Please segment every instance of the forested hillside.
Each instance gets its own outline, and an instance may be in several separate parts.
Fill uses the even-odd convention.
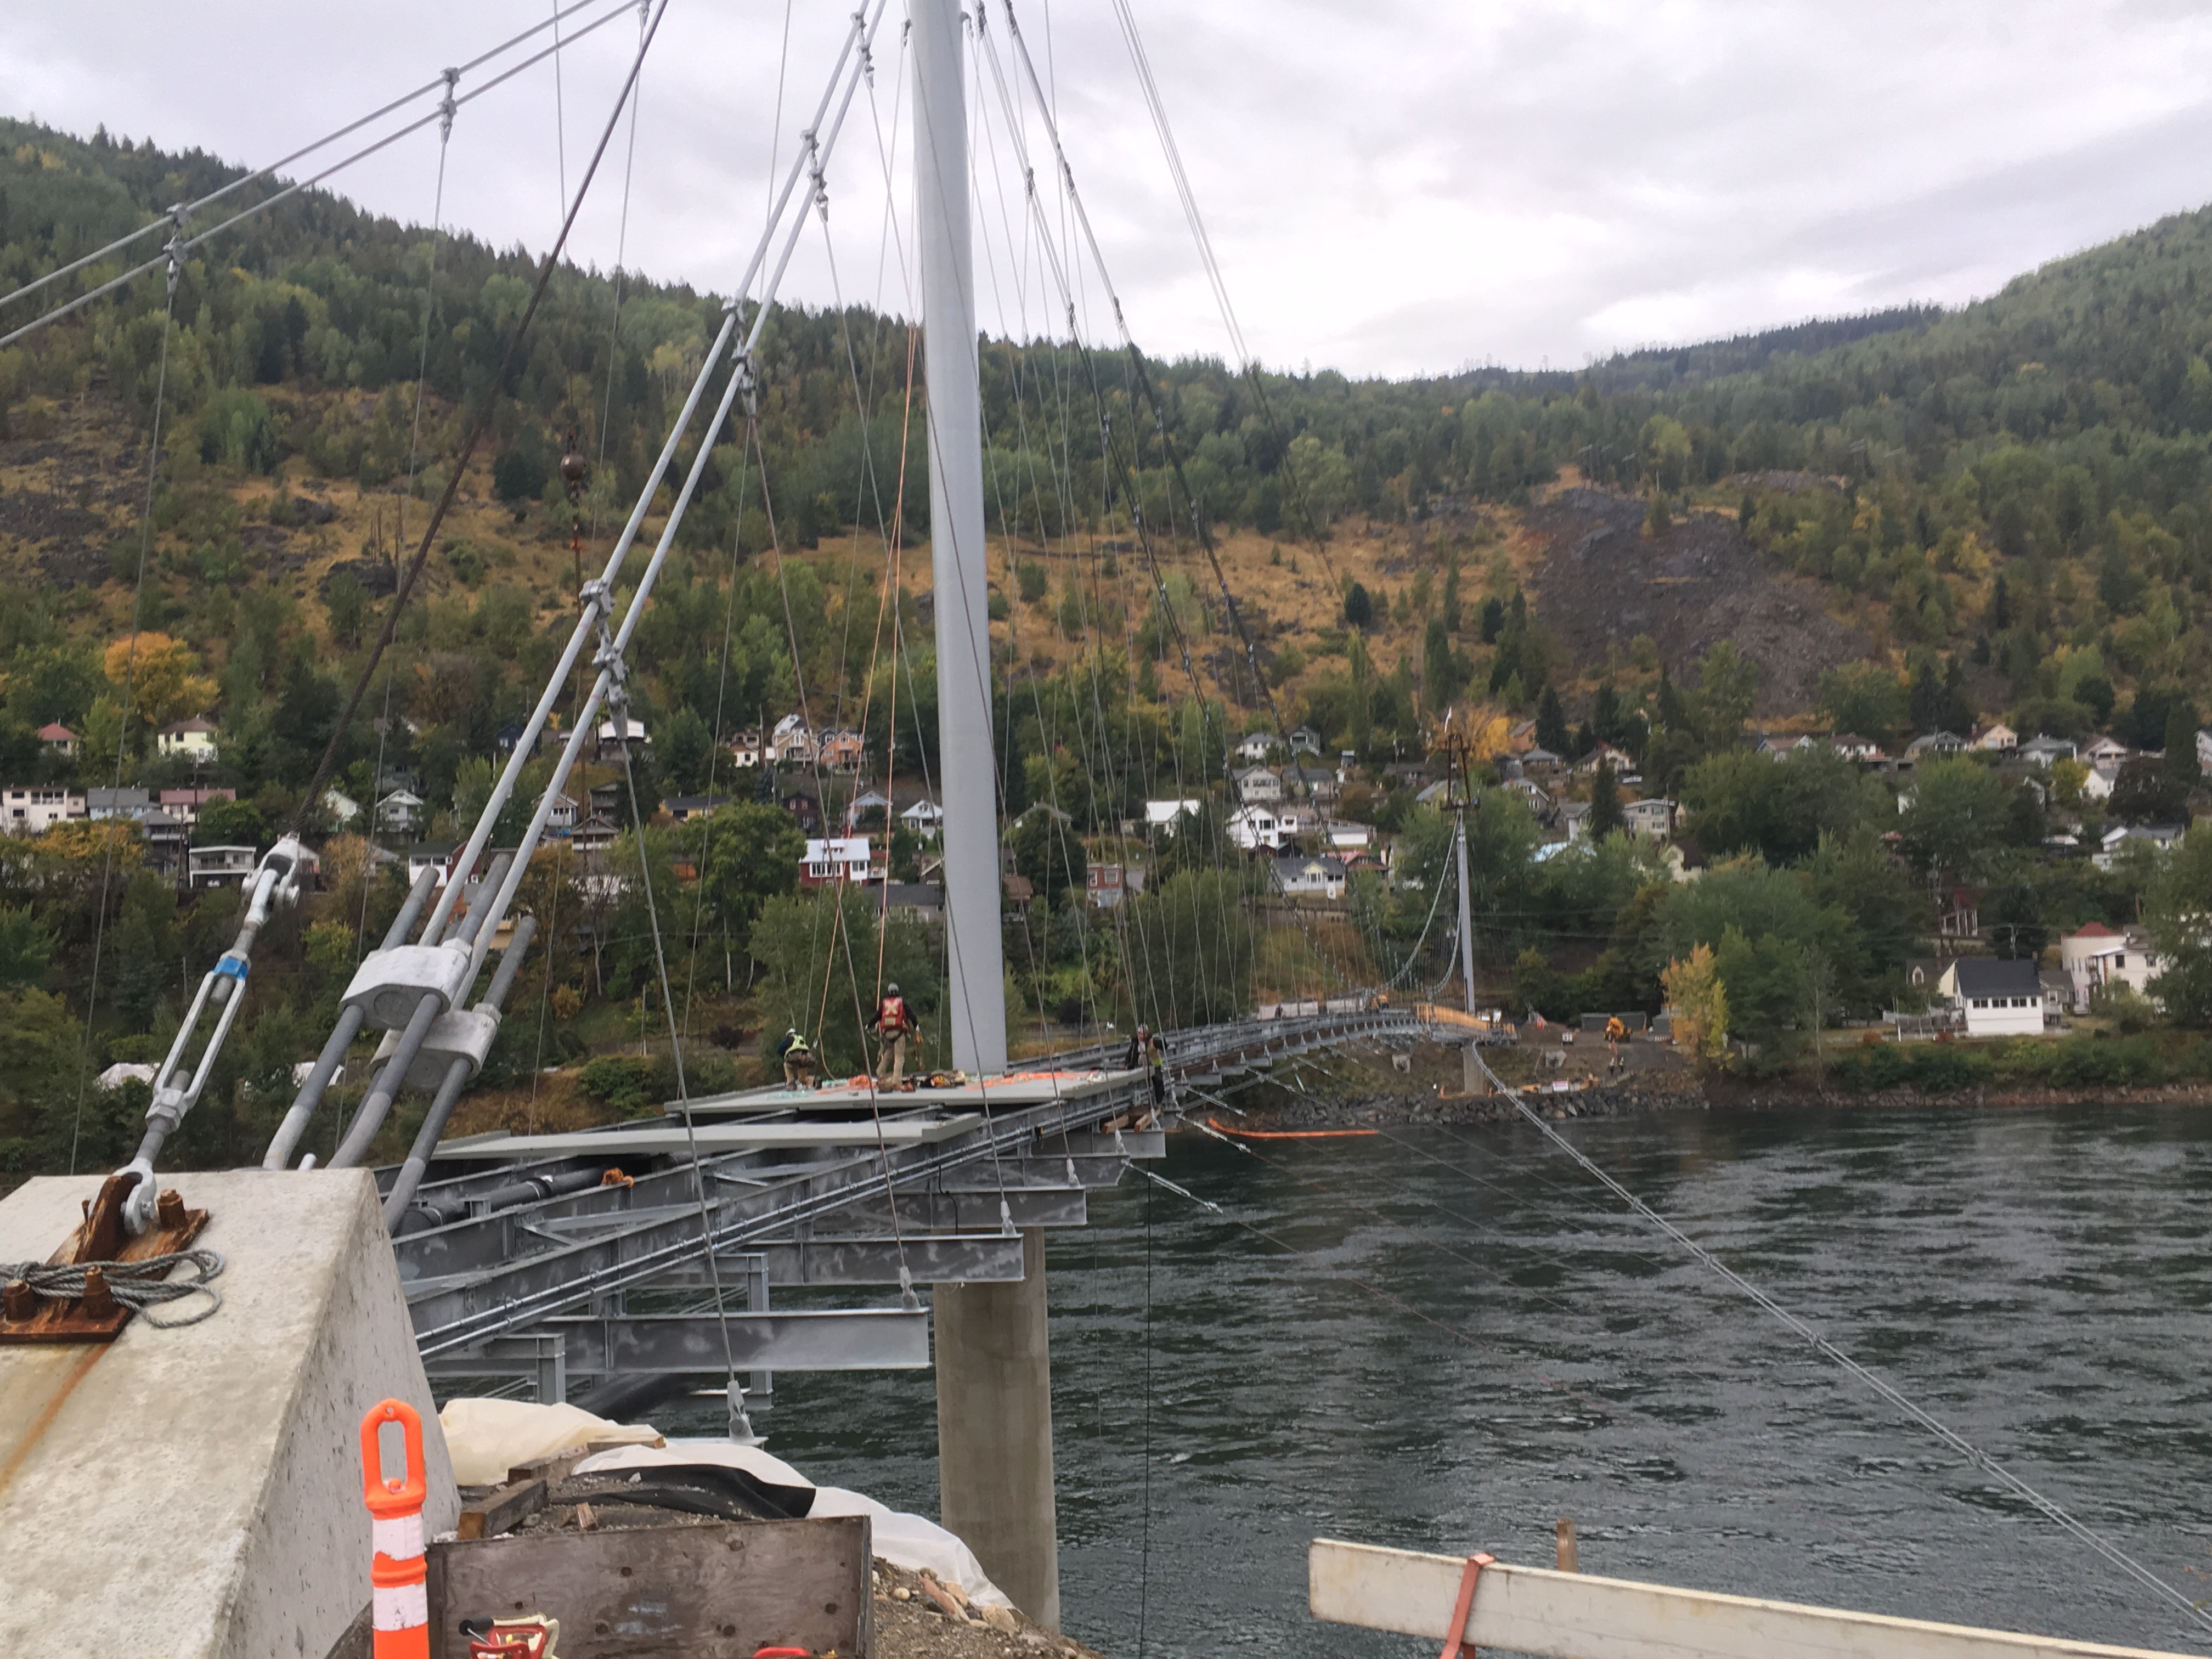
[[[1617,836],[1595,860],[1539,860],[1575,793],[1601,832],[1621,804],[1583,777],[1539,808],[1491,796],[1476,876],[1487,964],[1530,1006],[1654,1006],[1677,948],[1716,945],[1745,1029],[1777,1041],[1804,1017],[1792,988],[1810,950],[1832,966],[1836,1007],[1871,1012],[1962,890],[1978,893],[1997,949],[2033,955],[2057,927],[2139,915],[2148,864],[2094,871],[2049,852],[2051,824],[2172,820],[2197,783],[2191,737],[2212,695],[2212,214],[2193,213],[2050,266],[1963,310],[1910,307],[1533,374],[1490,369],[1398,382],[1156,362],[1047,342],[986,340],[982,363],[1003,812],[1052,805],[1091,850],[1203,888],[1219,939],[1255,879],[1224,854],[1230,744],[1305,722],[1328,755],[1355,754],[1336,812],[1398,836],[1415,884],[1366,885],[1340,934],[1277,928],[1221,973],[1119,957],[1082,919],[1083,877],[1042,816],[1011,840],[1041,900],[1008,945],[1023,1018],[1132,1008],[1146,973],[1190,1016],[1377,975],[1393,950],[1427,949],[1444,832],[1407,770],[1454,708],[1493,734],[1527,714],[1543,747],[1573,757],[1612,742],[1735,873],[1662,902],[1656,853]],[[386,842],[458,833],[489,790],[501,729],[527,710],[720,321],[721,300],[635,273],[559,271],[507,395],[490,385],[536,270],[532,256],[397,223],[310,191],[202,248],[180,273],[170,327],[156,276],[0,352],[0,785],[218,787],[194,836],[263,844],[301,810],[332,851],[318,910],[273,928],[228,1085],[237,1116],[200,1120],[192,1156],[240,1157],[396,890],[307,782],[467,427],[490,399],[491,431],[359,719],[339,737],[338,790],[363,806],[404,783],[423,810]],[[790,306],[768,319],[756,424],[722,434],[635,651],[641,795],[732,794],[713,846],[664,825],[623,836],[616,866],[653,860],[691,909],[679,961],[732,1048],[820,976],[776,777],[736,772],[730,738],[801,706],[819,726],[858,726],[907,790],[935,761],[924,428],[903,319]],[[232,912],[122,860],[107,838],[64,830],[0,844],[0,1164],[41,1166],[76,1135],[82,1066],[156,1054]],[[0,121],[0,292],[238,174],[211,157]],[[1850,730],[1881,742],[2003,714],[2027,737],[2105,730],[2170,757],[2102,805],[1972,767],[1908,802],[1844,764],[1751,765],[1754,728]],[[549,932],[535,1047],[501,1050],[501,1077],[644,1036],[651,932],[635,886],[583,887],[556,858],[534,899],[586,922]],[[1205,833],[1164,848],[1117,839],[1149,799],[1205,796]],[[918,933],[887,946],[927,1016],[933,971]],[[194,716],[213,727],[214,757],[165,752],[156,731]],[[0,329],[111,274],[106,266],[0,314]],[[128,1111],[104,1101],[99,1153],[127,1131]],[[571,445],[588,470],[573,505],[557,465]],[[146,447],[166,331],[160,454]],[[1221,574],[1193,538],[1194,496]]]

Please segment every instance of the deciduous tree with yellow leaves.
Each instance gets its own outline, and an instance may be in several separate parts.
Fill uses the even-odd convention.
[[[1677,1046],[1702,1064],[1717,1063],[1725,1055],[1729,1019],[1727,994],[1710,945],[1698,944],[1686,959],[1672,959],[1661,974],[1662,985],[1674,1018],[1674,1039]]]
[[[103,663],[105,676],[121,695],[127,690],[130,704],[148,726],[159,727],[184,718],[204,713],[214,702],[219,691],[215,679],[201,673],[198,656],[187,644],[164,633],[148,630],[115,641],[107,647]]]

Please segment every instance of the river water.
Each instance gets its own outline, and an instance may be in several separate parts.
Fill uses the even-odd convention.
[[[1284,1656],[1406,1656],[1431,1645],[1313,1621],[1304,1608],[1304,1549],[1318,1535],[1550,1565],[1556,1517],[1577,1521],[1583,1571],[2142,1646],[2212,1651],[2206,1632],[2088,1551],[1799,1343],[1631,1214],[1529,1128],[1393,1129],[1374,1138],[1263,1142],[1264,1162],[1194,1133],[1173,1136],[1162,1173],[1227,1212],[1228,1220],[1134,1176],[1092,1200],[1091,1227],[1049,1240],[1064,1624],[1115,1659],[1254,1648]],[[1576,1144],[1753,1281],[2194,1599],[2212,1598],[2212,1437],[2206,1364],[2212,1332],[2212,1113],[2189,1108],[1676,1114],[1563,1125]],[[816,1478],[935,1513],[933,1395],[927,1373],[783,1377],[760,1425],[772,1449]]]

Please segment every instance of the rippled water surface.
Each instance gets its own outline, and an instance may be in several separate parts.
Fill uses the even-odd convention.
[[[1228,1221],[1135,1176],[1092,1200],[1089,1229],[1052,1235],[1049,1265],[1065,1624],[1117,1659],[1144,1656],[1252,1646],[1289,1656],[1406,1655],[1422,1644],[1312,1621],[1304,1607],[1304,1548],[1317,1534],[1550,1565],[1554,1518],[1577,1519],[1585,1571],[2144,1646],[2212,1651],[2198,1631],[1818,1358],[1627,1213],[1530,1129],[1395,1130],[1372,1139],[1267,1143],[1264,1163],[1193,1133],[1173,1136],[1163,1172],[1235,1218]],[[2207,1422],[2212,1115],[2193,1109],[1690,1115],[1565,1125],[1579,1146],[1746,1275],[2194,1598],[2212,1598],[2212,1425]],[[927,1373],[784,1377],[761,1425],[774,1449],[816,1477],[935,1513],[933,1393]]]

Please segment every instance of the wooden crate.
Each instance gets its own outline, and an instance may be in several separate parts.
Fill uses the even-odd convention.
[[[458,1629],[462,1618],[544,1613],[561,1620],[561,1659],[748,1659],[763,1646],[788,1646],[849,1659],[872,1659],[871,1527],[866,1516],[792,1522],[744,1522],[519,1535],[434,1543],[427,1549],[432,1659],[464,1659],[467,1645]]]

